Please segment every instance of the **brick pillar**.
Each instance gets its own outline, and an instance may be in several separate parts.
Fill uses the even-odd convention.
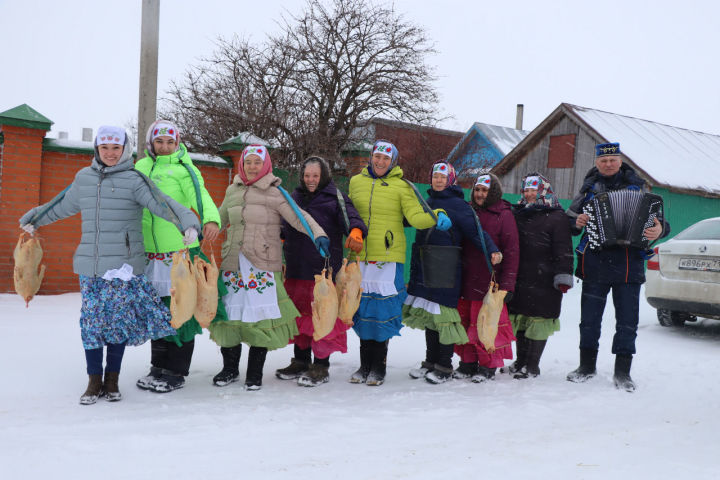
[[[239,169],[241,168],[240,161],[243,149],[237,150],[233,149],[229,149],[222,152],[222,154],[228,157],[232,160],[233,164],[232,174],[232,178],[239,173]]]
[[[40,188],[43,139],[52,122],[26,105],[22,105],[13,109],[0,113],[0,133],[2,133],[2,142],[0,146],[0,235],[3,240],[0,244],[0,292],[5,293],[14,292],[13,277],[14,260],[13,253],[20,232],[18,220],[24,213],[40,203]]]

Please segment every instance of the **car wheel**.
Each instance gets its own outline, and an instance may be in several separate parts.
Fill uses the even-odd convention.
[[[677,327],[684,326],[685,322],[691,319],[691,315],[686,313],[682,312],[671,311],[666,309],[657,309],[657,314],[658,320],[661,325],[665,327]]]

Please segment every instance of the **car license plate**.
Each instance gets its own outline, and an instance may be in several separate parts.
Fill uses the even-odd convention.
[[[720,271],[720,260],[716,259],[708,259],[686,258],[680,258],[678,268],[682,270],[689,270],[712,271]]]

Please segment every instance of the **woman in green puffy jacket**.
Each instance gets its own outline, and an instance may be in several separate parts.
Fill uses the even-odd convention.
[[[369,385],[380,385],[384,382],[389,338],[399,335],[402,324],[402,307],[407,294],[404,282],[404,267],[406,252],[406,244],[403,219],[417,229],[427,229],[437,224],[437,230],[448,230],[452,223],[443,210],[425,211],[414,190],[403,178],[403,173],[398,164],[398,151],[394,144],[379,139],[375,144],[367,167],[350,179],[349,196],[368,229],[368,233],[362,250],[357,256],[362,274],[362,296],[360,305],[353,319],[353,328],[360,338],[360,354],[361,366],[350,378],[350,383],[365,383]]]
[[[135,168],[146,175],[166,194],[181,204],[201,214],[202,234],[206,240],[213,242],[219,236],[220,218],[217,208],[205,187],[201,173],[192,163],[185,145],[181,143],[177,127],[169,121],[157,120],[149,128],[146,137],[146,156],[137,161]],[[203,330],[193,316],[177,330],[177,335],[151,341],[151,368],[149,374],[136,382],[139,388],[160,393],[168,392],[182,387],[188,374],[194,347],[194,337]],[[170,305],[170,268],[172,264],[172,253],[184,249],[182,237],[172,224],[146,210],[143,215],[143,232],[146,255],[146,275],[161,296],[166,305]],[[192,258],[199,254],[203,260],[210,261],[201,251],[197,240],[188,247]],[[216,319],[227,317],[223,305],[219,301]],[[219,296],[227,293],[224,284],[218,279]]]

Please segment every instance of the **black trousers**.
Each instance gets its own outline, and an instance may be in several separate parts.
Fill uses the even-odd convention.
[[[169,370],[178,375],[185,376],[189,375],[189,370],[194,349],[194,339],[180,346],[173,342],[167,341],[163,339],[151,340],[151,363],[153,367]]]

